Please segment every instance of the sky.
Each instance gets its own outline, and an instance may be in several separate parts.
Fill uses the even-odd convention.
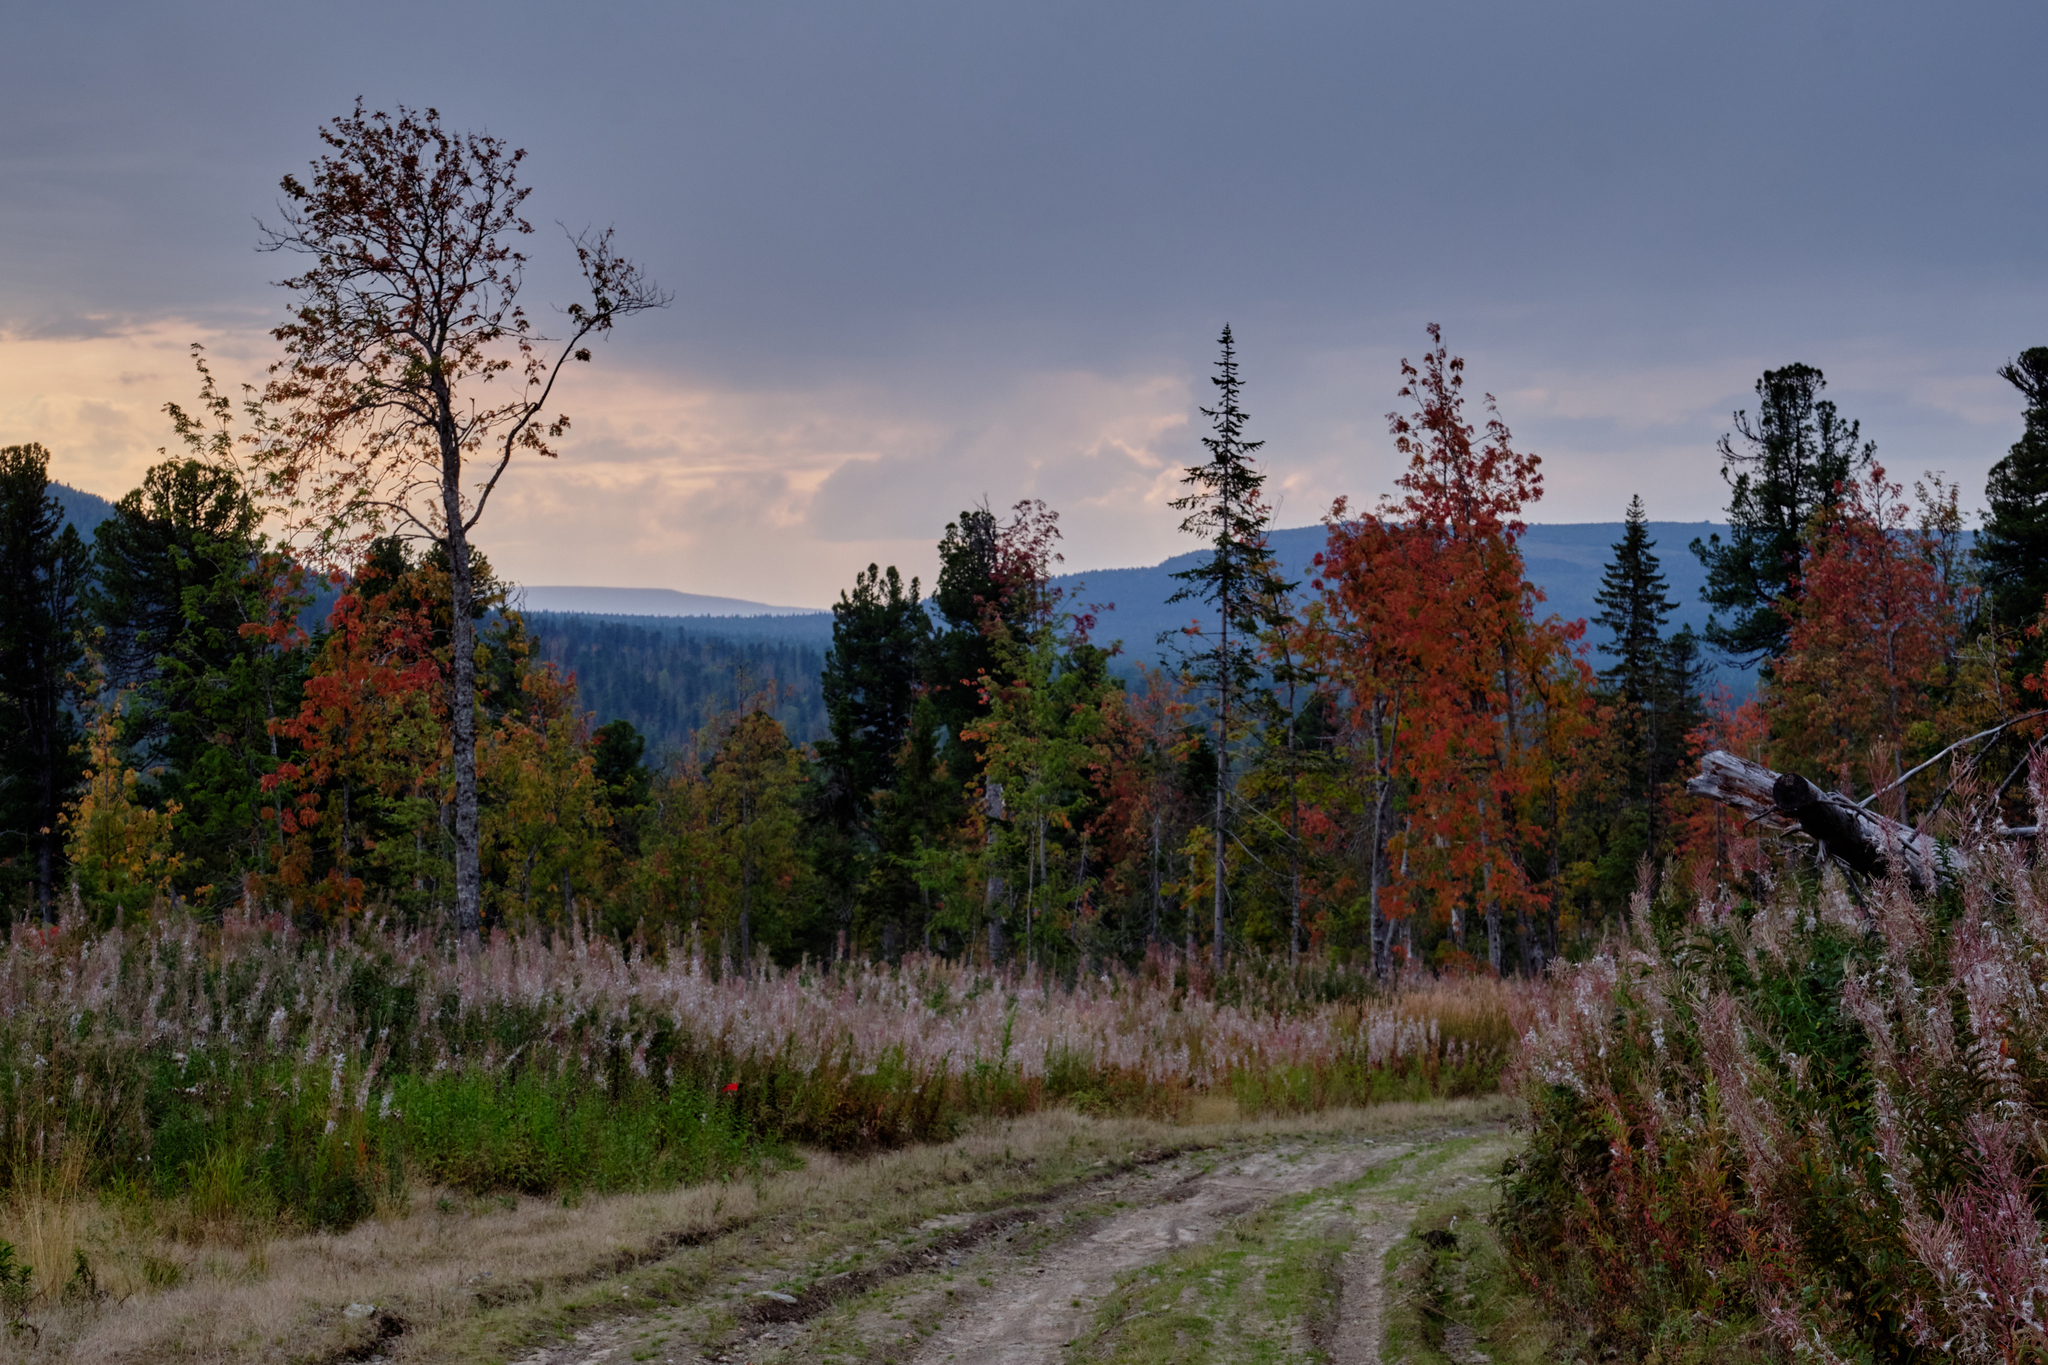
[[[419,106],[527,149],[534,309],[575,298],[563,227],[608,226],[674,301],[623,326],[561,395],[574,426],[558,461],[515,468],[477,534],[496,567],[520,583],[659,587],[793,605],[825,606],[872,560],[931,578],[943,524],[968,504],[1041,497],[1061,513],[1069,569],[1147,564],[1192,547],[1168,504],[1199,447],[1218,330],[1233,326],[1280,525],[1312,524],[1339,494],[1370,504],[1399,473],[1386,428],[1400,373],[1434,321],[1548,478],[1532,521],[1615,521],[1634,492],[1658,521],[1718,519],[1726,502],[1714,444],[1765,368],[1809,362],[1902,481],[1941,470],[1979,507],[1985,472],[2020,432],[2020,402],[1996,369],[2048,335],[2048,146],[2035,131],[2048,8],[2035,3],[1435,3],[673,3],[499,3],[9,5],[0,57],[0,444],[40,440],[60,481],[117,498],[172,440],[161,406],[196,392],[187,347],[202,342],[224,379],[260,381],[288,300],[280,259],[257,252],[258,220],[277,220],[278,181],[318,153],[317,127],[354,104]]]

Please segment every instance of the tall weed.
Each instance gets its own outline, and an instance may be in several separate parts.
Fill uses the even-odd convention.
[[[170,913],[141,928],[96,931],[76,918],[50,928],[18,927],[0,950],[0,1188],[120,1189],[181,1206],[181,1226],[211,1237],[280,1217],[307,1227],[345,1227],[395,1199],[417,1178],[476,1192],[635,1188],[722,1176],[779,1159],[792,1143],[867,1149],[948,1136],[967,1115],[1023,1113],[1052,1102],[1095,1110],[1173,1115],[1204,1091],[1228,1095],[1252,1113],[1491,1089],[1512,1048],[1511,985],[1478,981],[1416,984],[1390,993],[1343,967],[1246,962],[1216,979],[1169,954],[1067,980],[914,957],[901,964],[723,970],[679,943],[633,948],[575,929],[550,936],[498,935],[468,950],[428,935],[360,926],[347,936],[304,938],[282,920],[238,917],[210,926]]]
[[[1532,1112],[1533,1142],[1506,1179],[1502,1226],[1518,1261],[1554,1304],[1625,1356],[1710,1359],[1747,1334],[1770,1340],[1777,1351],[1828,1360],[2039,1359],[2048,1348],[2048,1255],[2041,1238],[2048,1162],[2048,876],[2007,848],[1972,850],[1969,876],[1940,901],[1920,905],[1899,885],[1867,887],[1859,898],[1839,877],[1780,877],[1759,902],[1738,901],[1707,886],[1689,908],[1638,903],[1627,937],[1599,958],[1561,970],[1552,995],[1521,997],[1526,1047],[1514,1077]]]

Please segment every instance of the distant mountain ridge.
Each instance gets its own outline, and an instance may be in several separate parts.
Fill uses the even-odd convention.
[[[1104,643],[1121,640],[1126,656],[1150,661],[1158,658],[1160,634],[1180,629],[1203,614],[1197,601],[1168,605],[1167,600],[1180,585],[1171,575],[1200,561],[1209,551],[1196,549],[1149,567],[1093,570],[1058,576],[1055,583],[1069,589],[1071,605],[1100,604],[1094,638]],[[1544,613],[1590,621],[1599,610],[1596,599],[1608,560],[1624,529],[1621,522],[1532,524],[1519,542],[1528,579],[1545,593]],[[1648,528],[1672,598],[1677,602],[1667,629],[1704,628],[1709,612],[1699,597],[1705,582],[1705,568],[1689,548],[1692,540],[1729,532],[1726,524],[1650,522]],[[1315,576],[1313,558],[1326,545],[1326,528],[1318,525],[1274,531],[1269,540],[1285,577],[1299,583],[1297,597],[1308,595]],[[1601,633],[1595,628],[1589,632],[1598,643]]]
[[[52,480],[47,486],[48,493],[59,501],[68,522],[77,528],[81,537],[90,542],[98,525],[112,515],[116,504],[96,495]]]
[[[799,739],[816,739],[825,729],[818,674],[832,639],[830,612],[658,588],[539,585],[516,589],[513,598],[548,657],[575,671],[598,722],[629,718],[661,749],[678,748],[714,711],[765,684],[781,688],[776,711]],[[1137,662],[1162,662],[1161,637],[1204,615],[1197,601],[1170,605],[1167,600],[1180,585],[1171,575],[1198,562],[1208,551],[1197,548],[1150,566],[1096,569],[1057,576],[1074,609],[1096,611],[1095,640],[1123,644],[1118,671],[1135,677]],[[1545,595],[1544,613],[1589,621],[1589,644],[1603,643],[1606,633],[1590,625],[1606,564],[1625,529],[1621,522],[1532,524],[1519,542],[1527,576]],[[1676,605],[1667,629],[1703,628],[1709,613],[1699,598],[1706,574],[1690,543],[1730,529],[1723,523],[1651,522],[1648,528]],[[1326,544],[1326,528],[1316,525],[1275,530],[1270,541],[1286,577],[1299,583],[1297,597],[1307,597],[1315,576],[1313,558]],[[114,503],[55,481],[49,488],[85,538],[114,511]],[[1722,665],[1715,675],[1743,695],[1755,685],[1752,675]],[[309,613],[309,626],[325,616],[325,601]]]
[[[523,611],[627,617],[743,617],[821,615],[821,609],[773,605],[739,599],[658,588],[638,588],[538,585],[513,589],[512,604]]]

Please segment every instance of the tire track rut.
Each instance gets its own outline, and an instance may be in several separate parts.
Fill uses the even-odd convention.
[[[1498,1124],[1374,1136],[1328,1134],[1270,1139],[1254,1147],[1178,1155],[1080,1182],[1007,1207],[925,1223],[920,1246],[892,1248],[866,1268],[812,1280],[797,1293],[779,1292],[765,1272],[722,1282],[725,1297],[602,1322],[518,1358],[514,1365],[621,1365],[628,1360],[673,1365],[772,1365],[833,1359],[890,1361],[905,1365],[1047,1365],[1066,1360],[1122,1277],[1209,1242],[1238,1219],[1288,1198],[1352,1184],[1378,1169],[1402,1167],[1414,1157],[1427,1167],[1433,1149],[1453,1139],[1503,1134]],[[1335,1300],[1288,1332],[1295,1357],[1314,1351],[1344,1365],[1378,1365],[1384,1318],[1381,1273],[1386,1251],[1405,1232],[1417,1206],[1436,1191],[1432,1175],[1422,1177],[1431,1188],[1382,1188],[1350,1200],[1347,1213],[1357,1236],[1337,1267]],[[1459,1183],[1477,1177],[1457,1162],[1441,1176]]]

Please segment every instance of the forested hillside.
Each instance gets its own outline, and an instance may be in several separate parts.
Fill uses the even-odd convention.
[[[97,495],[54,481],[49,486],[49,493],[59,504],[66,523],[76,528],[81,537],[90,541],[99,524],[113,514],[115,505]]]
[[[524,617],[542,657],[575,678],[579,702],[601,724],[624,719],[642,733],[655,754],[682,749],[711,721],[761,697],[795,742],[806,743],[823,737],[825,724],[820,679],[830,638],[830,615],[794,618],[704,618],[611,617],[533,611]]]

